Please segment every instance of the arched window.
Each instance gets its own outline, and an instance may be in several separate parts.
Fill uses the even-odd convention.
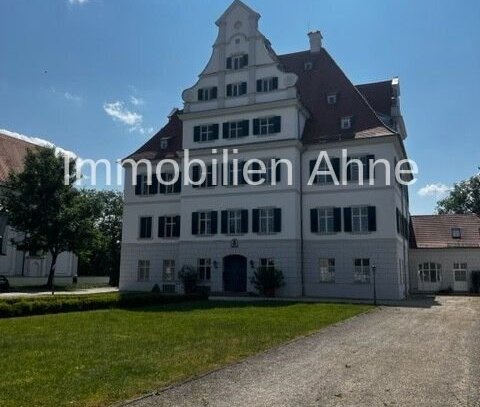
[[[441,264],[430,262],[426,262],[418,265],[419,280],[426,283],[436,283],[441,281]]]

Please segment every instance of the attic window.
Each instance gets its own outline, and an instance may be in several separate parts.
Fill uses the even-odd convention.
[[[451,235],[453,239],[461,239],[461,228],[452,228],[451,231]]]
[[[313,63],[310,61],[308,61],[304,63],[304,70],[307,71],[312,70],[313,66]]]
[[[340,125],[342,130],[346,130],[351,128],[352,126],[352,116],[346,116],[341,118],[341,121]]]
[[[336,104],[337,102],[337,93],[330,93],[328,94],[327,95],[327,104],[332,105]]]
[[[168,147],[168,140],[166,139],[161,139],[160,142],[160,149],[164,150],[165,149]]]

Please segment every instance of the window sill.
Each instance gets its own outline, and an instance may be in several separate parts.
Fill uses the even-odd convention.
[[[334,279],[333,281],[319,281],[319,284],[335,284],[335,283]]]
[[[257,235],[265,236],[269,236],[278,234],[280,232],[256,232]]]
[[[364,285],[368,285],[372,284],[370,282],[358,281],[354,281],[353,284]]]
[[[341,232],[339,231],[335,231],[337,232],[311,232],[314,234],[320,236],[329,236],[336,235]]]

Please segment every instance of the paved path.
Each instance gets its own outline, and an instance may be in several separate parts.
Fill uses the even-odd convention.
[[[91,294],[104,293],[113,292],[117,292],[119,287],[99,287],[97,288],[82,289],[71,291],[60,291],[62,290],[55,291],[55,295],[68,295]],[[0,298],[30,297],[37,296],[51,296],[51,291],[31,292],[16,292],[12,292],[0,293]]]
[[[129,404],[136,407],[159,406],[276,406],[369,406],[480,406],[480,298],[454,297],[437,297],[435,305],[423,307],[383,307],[378,310],[325,329],[318,333],[250,358],[242,362]]]

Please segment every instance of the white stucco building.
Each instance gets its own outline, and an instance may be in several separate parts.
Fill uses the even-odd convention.
[[[23,234],[16,231],[9,226],[7,216],[0,214],[0,275],[6,276],[9,280],[11,285],[41,285],[46,283],[51,263],[51,258],[49,254],[25,252],[16,248],[12,241],[21,243],[24,238]],[[4,187],[4,183],[11,172],[20,172],[23,168],[23,161],[28,149],[34,150],[42,147],[0,132],[0,195]],[[77,274],[78,257],[71,252],[63,252],[58,256],[56,267],[56,282],[72,282],[72,277]]]
[[[180,185],[164,186],[155,181],[150,186],[141,172],[136,187],[132,182],[132,168],[126,165],[125,199],[120,282],[121,290],[150,290],[155,283],[166,291],[180,290],[177,272],[184,265],[196,266],[203,284],[210,286],[212,292],[254,292],[249,278],[258,265],[277,267],[283,271],[286,283],[278,295],[359,298],[371,298],[373,294],[372,266],[376,267],[377,296],[382,299],[401,299],[408,293],[408,190],[393,179],[394,165],[406,157],[404,141],[407,135],[400,111],[400,91],[398,79],[354,86],[324,48],[320,31],[309,33],[309,50],[279,56],[258,28],[259,15],[239,0],[234,2],[217,21],[218,33],[210,59],[194,85],[183,92],[184,108],[171,112],[167,124],[144,145],[128,157],[133,160],[150,160],[153,164],[167,158],[183,164],[185,149],[189,149],[190,158],[200,158],[209,163],[215,158],[221,161],[222,149],[228,149],[231,156],[243,161],[253,158],[270,159],[288,159],[292,164],[292,182],[289,186],[287,165],[281,164],[265,175],[268,186],[230,185],[233,171],[218,171],[218,185],[214,186],[210,176],[201,187]],[[346,185],[335,186],[329,176],[318,176],[314,185],[307,185],[313,166],[321,151],[327,151],[337,176],[343,148],[348,150],[348,157],[363,160],[384,159],[391,165],[388,174],[385,165],[376,165],[374,173],[374,185],[359,185],[357,165],[349,166]],[[197,170],[191,168],[191,176],[196,179]],[[386,183],[387,174],[393,182]]]

